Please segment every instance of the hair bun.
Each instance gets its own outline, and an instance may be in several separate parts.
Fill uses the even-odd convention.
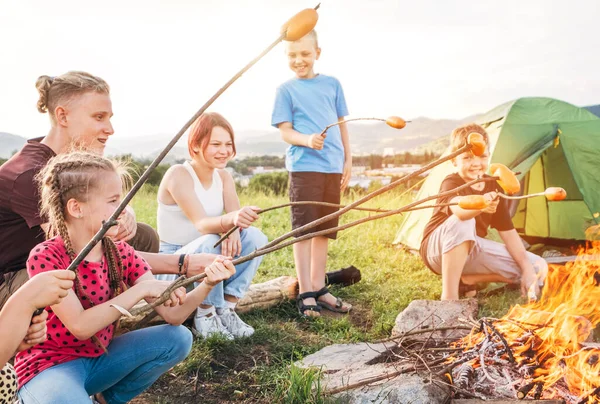
[[[41,113],[45,113],[48,112],[47,104],[48,100],[48,93],[52,84],[54,81],[54,77],[43,75],[38,78],[36,82],[36,88],[39,93],[39,98],[37,104],[38,111]]]

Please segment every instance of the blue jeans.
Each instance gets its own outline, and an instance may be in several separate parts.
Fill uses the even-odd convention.
[[[90,396],[97,393],[102,393],[109,404],[124,403],[128,402],[149,387],[164,373],[172,367],[186,358],[190,351],[193,337],[190,331],[183,326],[160,325],[126,333],[113,339],[107,348],[108,353],[95,358],[80,358],[56,365],[43,371],[19,389],[19,398],[23,404],[33,404],[44,403],[71,404],[90,403]]]
[[[219,308],[225,307],[224,295],[227,294],[238,298],[242,298],[248,289],[264,256],[261,256],[236,266],[236,273],[231,277],[215,286],[202,304],[210,305]],[[190,254],[199,253],[206,253],[221,254],[221,248],[220,244],[217,248],[212,247],[220,237],[215,234],[208,234],[200,237],[184,246],[160,241],[160,253]],[[266,236],[258,229],[254,227],[250,227],[242,230],[240,236],[242,249],[241,254],[243,256],[251,253],[267,244],[268,240]],[[177,275],[156,275],[156,279],[167,280],[175,280]]]

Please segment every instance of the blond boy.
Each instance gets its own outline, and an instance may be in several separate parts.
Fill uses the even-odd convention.
[[[278,87],[272,117],[272,125],[279,129],[283,140],[290,144],[286,153],[286,167],[290,174],[290,200],[295,201],[317,201],[339,204],[341,191],[346,187],[350,178],[352,164],[348,132],[345,124],[331,127],[323,137],[320,132],[328,125],[344,118],[348,113],[342,88],[338,80],[333,77],[314,73],[314,64],[321,54],[316,32],[312,31],[300,40],[286,43],[286,52],[289,67],[296,76]],[[325,272],[329,239],[336,239],[336,233],[331,233],[326,236],[317,237],[294,244],[294,257],[299,283],[298,311],[305,316],[319,316],[322,308],[346,314],[352,306],[331,294],[325,286]],[[297,228],[335,211],[335,209],[304,205],[292,207],[292,228]],[[331,220],[307,232],[312,232],[337,227],[337,220]]]
[[[481,210],[466,210],[456,206],[448,206],[435,208],[432,216],[425,229],[420,253],[426,265],[435,273],[442,276],[442,291],[441,300],[456,300],[461,295],[468,296],[475,291],[475,283],[492,282],[520,283],[522,292],[532,298],[539,296],[539,288],[543,283],[547,270],[547,264],[541,257],[526,251],[513,225],[506,200],[498,197],[498,193],[503,192],[495,181],[493,182],[481,182],[459,192],[457,196],[453,195],[439,198],[437,203],[459,202],[461,196],[475,194],[484,195],[489,202],[489,206]],[[463,153],[452,160],[457,172],[445,177],[440,187],[440,193],[454,189],[470,181],[484,176],[489,164],[489,149],[481,156],[476,156],[469,152]],[[455,151],[464,146],[468,135],[473,132],[482,134],[488,144],[488,135],[482,127],[476,124],[469,124],[455,129],[451,135],[451,150]],[[497,229],[504,244],[485,239],[489,226]]]

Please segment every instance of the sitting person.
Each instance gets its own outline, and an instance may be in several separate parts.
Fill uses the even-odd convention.
[[[26,282],[15,294],[10,297],[0,312],[0,404],[9,404],[15,402],[17,395],[17,378],[13,367],[8,361],[14,354],[31,348],[36,345],[45,341],[47,332],[46,323],[48,312],[44,309],[41,314],[33,316],[37,309],[60,303],[73,286],[74,272],[59,270],[53,270],[42,274]]]
[[[520,282],[522,293],[532,297],[539,296],[539,287],[543,284],[548,268],[544,259],[532,253],[526,251],[517,232],[514,227],[509,213],[507,200],[499,198],[497,194],[503,191],[495,181],[478,183],[454,195],[438,198],[437,204],[458,202],[462,196],[474,194],[484,195],[489,202],[489,206],[481,210],[466,210],[456,206],[436,207],[425,229],[420,249],[420,255],[427,266],[435,273],[442,276],[442,289],[441,300],[456,300],[460,295],[475,291],[475,284],[481,282],[500,282],[513,283]],[[489,150],[481,156],[476,156],[469,151],[457,156],[452,161],[458,172],[446,176],[440,187],[440,193],[451,190],[480,177],[485,177],[489,162]],[[465,145],[469,134],[474,132],[481,134],[488,144],[488,135],[480,125],[470,124],[455,129],[451,135],[451,150],[456,151]],[[504,244],[485,239],[489,226],[497,229]]]
[[[159,250],[163,253],[214,253],[234,257],[248,254],[266,244],[268,240],[260,230],[250,226],[258,217],[256,212],[259,208],[252,206],[241,207],[232,177],[225,169],[227,163],[235,154],[234,134],[231,125],[218,113],[205,113],[199,117],[190,130],[188,145],[191,161],[172,166],[164,175],[158,190],[158,202],[157,225],[161,242]],[[263,257],[258,257],[236,267],[236,274],[215,289],[199,307],[194,319],[194,330],[203,338],[219,333],[229,339],[253,335],[254,329],[242,321],[234,311],[238,301],[247,291]],[[235,226],[240,226],[219,247],[213,247],[219,238],[219,234],[226,232]],[[159,276],[159,279],[173,279],[174,276]]]
[[[77,149],[102,154],[107,141],[114,131],[110,121],[113,114],[108,84],[100,78],[84,72],[69,72],[58,77],[40,76],[36,84],[39,93],[38,110],[50,116],[50,130],[45,137],[29,140],[23,148],[0,167],[0,263],[0,309],[12,293],[28,280],[25,263],[31,249],[45,239],[45,233],[48,229],[46,218],[39,214],[40,199],[34,178],[52,157]],[[114,237],[114,241],[128,241],[148,262],[156,273],[178,273],[178,257],[157,254],[159,245],[158,235],[149,225],[136,223],[134,210],[128,207],[119,219],[119,230]],[[190,276],[199,273],[215,259],[214,255],[192,255],[187,261]]]
[[[161,325],[133,331],[114,337],[121,313],[119,308],[129,310],[142,299],[151,302],[162,295],[170,283],[157,280],[151,275],[148,263],[125,241],[113,241],[119,230],[116,226],[110,229],[100,243],[96,244],[75,271],[74,286],[62,300],[48,307],[47,340],[17,354],[15,364],[20,388],[19,397],[23,404],[44,402],[53,403],[88,403],[93,394],[98,402],[119,403],[128,402],[145,390],[164,373],[187,356],[192,346],[192,335],[182,323],[197,307],[217,284],[231,276],[236,271],[231,262],[218,259],[206,269],[206,277],[200,285],[187,295],[184,287],[173,290],[166,302],[155,309],[169,325]],[[54,157],[39,174],[41,186],[41,212],[57,235],[33,248],[27,261],[27,268],[32,280],[52,269],[66,270],[76,256],[95,235],[121,202],[122,186],[120,169],[115,163],[96,154],[78,152]]]

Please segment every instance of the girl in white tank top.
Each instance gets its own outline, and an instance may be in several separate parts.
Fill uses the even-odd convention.
[[[227,163],[235,154],[234,134],[230,125],[221,115],[214,113],[204,113],[191,127],[188,142],[191,161],[171,167],[162,179],[157,196],[158,200],[157,225],[161,243],[161,252],[182,254],[211,253],[232,257],[248,254],[266,244],[268,240],[258,229],[249,226],[258,218],[256,211],[260,208],[253,206],[241,207],[232,176],[225,169]],[[216,287],[198,309],[194,322],[196,333],[204,337],[218,332],[229,338],[248,336],[254,332],[253,328],[243,322],[234,311],[237,301],[245,294],[262,259],[258,258],[236,266],[236,274]],[[212,247],[221,235],[236,225],[240,230],[235,231],[217,248]],[[161,275],[162,280],[175,275]]]

